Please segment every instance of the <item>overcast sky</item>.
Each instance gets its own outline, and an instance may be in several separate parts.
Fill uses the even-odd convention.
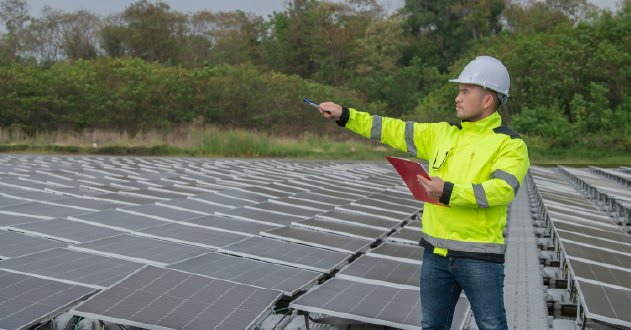
[[[207,9],[213,11],[229,11],[238,9],[244,11],[250,11],[265,17],[275,11],[282,11],[287,0],[183,0],[165,0],[172,8],[184,12],[195,11]],[[32,8],[32,14],[37,15],[43,5],[47,5],[67,11],[72,11],[80,9],[85,9],[100,14],[105,15],[123,10],[126,6],[136,1],[130,0],[27,0]],[[401,0],[376,0],[386,7],[390,12],[400,6],[405,1]],[[617,0],[591,0],[591,2],[601,7],[615,9]]]

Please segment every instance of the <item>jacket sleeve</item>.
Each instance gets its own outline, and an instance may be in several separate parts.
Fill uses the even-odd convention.
[[[525,177],[530,165],[528,157],[527,145],[520,139],[510,139],[499,152],[491,168],[491,172],[490,179],[477,184],[456,184],[446,181],[444,189],[440,201],[451,206],[478,208],[486,208],[507,205],[514,199]]]
[[[373,116],[368,113],[344,108],[342,117],[338,124],[351,130],[367,138],[381,142],[408,153],[413,156],[424,159],[428,159],[431,152],[431,148],[433,141],[433,124],[421,124],[410,121],[406,122],[396,119],[378,116],[378,115]]]

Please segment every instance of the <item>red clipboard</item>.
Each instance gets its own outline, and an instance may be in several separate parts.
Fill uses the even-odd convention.
[[[425,168],[419,163],[411,161],[406,159],[386,156],[386,159],[390,162],[400,175],[415,198],[418,200],[442,206],[450,207],[441,203],[440,203],[438,198],[431,198],[422,186],[419,184],[417,175],[421,175],[427,179],[431,180]]]

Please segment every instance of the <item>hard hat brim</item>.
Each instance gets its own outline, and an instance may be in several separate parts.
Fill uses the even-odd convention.
[[[465,81],[458,79],[450,79],[449,82],[453,82],[460,83],[476,85],[486,88],[490,89],[498,93],[500,93],[506,96],[507,97],[511,97],[508,94],[497,90],[489,86],[485,86],[482,84],[475,82],[469,81]]]

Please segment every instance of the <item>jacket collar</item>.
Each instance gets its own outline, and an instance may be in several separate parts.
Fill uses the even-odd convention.
[[[501,119],[500,115],[495,111],[493,114],[481,120],[474,122],[462,121],[461,126],[462,124],[463,131],[473,132],[478,133],[482,133],[488,130],[491,130],[497,127],[501,126]]]

